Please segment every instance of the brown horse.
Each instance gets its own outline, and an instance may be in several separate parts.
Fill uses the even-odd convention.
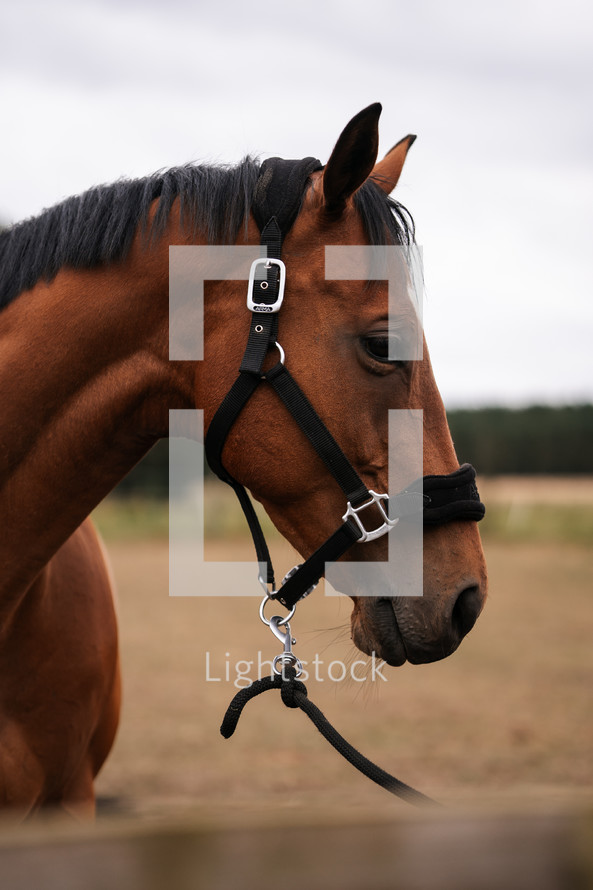
[[[2,234],[0,244],[2,438],[0,445],[0,565],[0,801],[29,813],[48,803],[85,813],[94,810],[93,780],[110,750],[117,727],[120,696],[116,623],[110,578],[88,514],[158,439],[168,435],[168,409],[202,407],[207,427],[236,374],[250,325],[242,282],[211,282],[206,289],[204,361],[169,361],[168,316],[169,244],[259,244],[259,232],[250,211],[259,165],[249,159],[232,168],[188,166],[142,180],[94,189]],[[376,165],[380,105],[371,105],[346,126],[324,170],[312,173],[297,218],[285,242],[283,255],[289,275],[279,334],[291,372],[362,477],[380,491],[387,491],[387,408],[423,408],[424,471],[435,475],[453,472],[458,464],[426,350],[420,362],[390,362],[385,355],[386,288],[383,283],[360,297],[360,282],[324,280],[324,246],[405,243],[412,235],[408,216],[388,195],[398,180],[412,136],[401,141]],[[450,654],[477,619],[486,595],[486,571],[476,523],[455,520],[424,533],[424,597],[353,597],[352,634],[357,647],[395,664],[436,660]],[[273,392],[261,385],[231,431],[224,450],[224,464],[262,503],[279,529],[306,558],[334,529],[344,510],[343,495]],[[358,548],[352,559],[385,559],[386,537]]]

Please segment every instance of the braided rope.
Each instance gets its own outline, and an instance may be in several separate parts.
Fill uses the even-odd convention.
[[[369,760],[345,740],[329,722],[322,712],[308,697],[306,686],[296,679],[296,672],[293,666],[285,666],[284,671],[272,677],[265,677],[240,690],[233,698],[224,716],[220,731],[224,738],[228,738],[234,733],[244,707],[252,698],[271,689],[279,689],[284,705],[290,708],[299,708],[305,713],[328,742],[349,762],[360,772],[392,794],[416,806],[437,805],[435,801],[394,777]]]

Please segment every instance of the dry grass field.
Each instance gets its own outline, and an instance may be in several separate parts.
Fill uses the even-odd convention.
[[[452,657],[437,664],[383,669],[384,681],[367,669],[365,681],[332,681],[330,662],[351,663],[360,657],[349,640],[349,600],[317,594],[301,605],[292,623],[299,656],[309,662],[318,657],[318,676],[307,679],[308,693],[346,738],[387,770],[441,801],[522,800],[573,800],[593,793],[593,559],[589,531],[593,505],[593,481],[485,480],[480,490],[490,509],[490,527],[484,522],[484,539],[490,574],[490,599],[476,627]],[[218,732],[222,716],[234,692],[237,662],[254,662],[248,676],[255,676],[259,651],[266,660],[278,653],[279,645],[258,619],[258,602],[250,598],[169,598],[166,526],[156,507],[119,507],[110,502],[98,510],[97,519],[105,535],[118,586],[124,697],[122,721],[115,748],[100,776],[97,789],[105,812],[116,810],[152,819],[190,810],[221,812],[344,810],[382,814],[404,806],[358,774],[331,749],[301,712],[285,709],[274,691],[248,705],[234,738],[224,741]],[[209,558],[251,558],[251,543],[237,534],[233,519],[209,544]],[[297,561],[283,542],[275,539],[274,549],[280,569]],[[562,517],[575,515],[581,518],[566,534]],[[225,510],[210,502],[206,511],[220,516]]]

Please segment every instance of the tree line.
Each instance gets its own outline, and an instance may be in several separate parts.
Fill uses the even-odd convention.
[[[522,474],[531,475],[551,474],[562,475],[593,474],[593,404],[557,407],[535,405],[516,409],[499,407],[453,410],[448,412],[448,420],[459,461],[473,463],[482,475]],[[117,487],[116,494],[124,496],[168,497],[168,441],[162,439]]]
[[[448,413],[449,424],[459,459],[474,464],[482,475],[521,474],[533,475],[546,474],[593,474],[593,405],[585,404],[557,407],[536,405],[523,408],[512,409],[499,407],[452,411]]]

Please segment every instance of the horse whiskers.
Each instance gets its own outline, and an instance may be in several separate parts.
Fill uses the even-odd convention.
[[[354,699],[362,697],[367,703],[372,697],[376,698],[378,694],[377,683],[374,674],[386,664],[375,656],[367,656],[351,645],[344,658],[344,663],[347,669],[344,681],[348,688],[356,687]]]
[[[309,643],[324,640],[324,645],[318,648],[316,656],[325,655],[334,645],[342,645],[347,641],[350,645],[347,652],[340,659],[345,669],[343,679],[339,682],[349,690],[355,687],[354,700],[362,697],[365,702],[378,696],[377,683],[374,675],[385,663],[380,659],[362,653],[350,644],[350,627],[349,623],[325,628],[319,628],[303,632],[300,636],[301,641]],[[304,659],[310,664],[310,659]]]
[[[350,624],[346,625],[338,625],[333,627],[321,628],[309,631],[304,631],[301,635],[301,639],[307,639],[310,641],[316,641],[332,633],[336,634],[326,642],[321,650],[324,654],[330,646],[343,642],[350,639]]]

